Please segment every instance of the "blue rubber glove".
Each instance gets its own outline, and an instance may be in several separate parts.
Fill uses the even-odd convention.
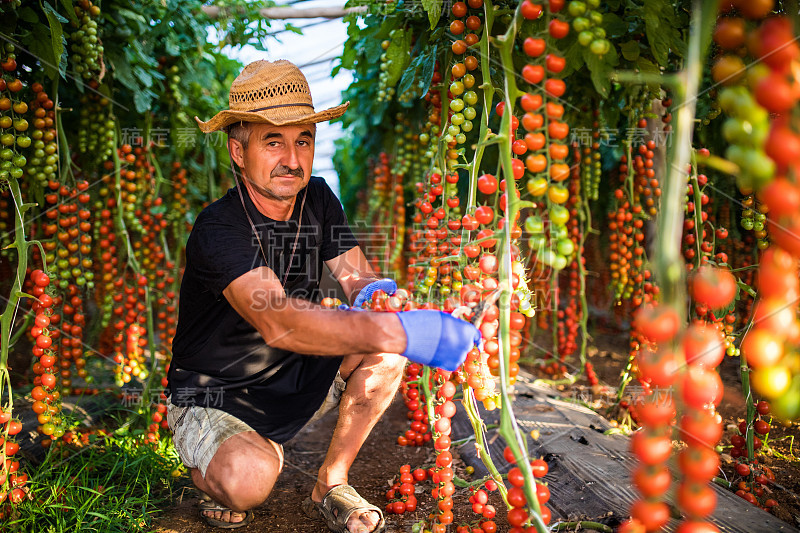
[[[407,337],[407,347],[403,355],[412,361],[426,365],[441,368],[448,371],[454,371],[462,364],[471,348],[480,342],[481,335],[478,329],[470,323],[454,317],[441,311],[433,310],[415,310],[397,313]]]
[[[393,295],[397,290],[397,286],[394,280],[387,278],[381,279],[371,283],[362,288],[352,304],[353,307],[360,308],[364,302],[368,301],[376,290],[381,290],[389,295]]]

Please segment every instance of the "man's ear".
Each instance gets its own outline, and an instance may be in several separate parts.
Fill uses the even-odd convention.
[[[238,168],[243,168],[243,154],[244,150],[242,145],[237,139],[228,138],[228,150],[232,161],[237,164]]]

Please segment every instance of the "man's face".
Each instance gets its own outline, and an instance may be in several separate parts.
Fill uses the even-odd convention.
[[[238,141],[232,140],[232,156],[254,189],[265,198],[279,200],[288,200],[295,197],[310,179],[314,154],[314,137],[316,129],[314,124],[305,125],[279,126],[253,123],[249,125],[250,135],[248,147],[244,150]]]

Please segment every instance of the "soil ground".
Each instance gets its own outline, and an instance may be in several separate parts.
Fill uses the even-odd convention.
[[[310,495],[336,421],[334,410],[314,424],[308,426],[284,446],[285,454],[285,467],[268,501],[256,509],[254,522],[236,531],[296,533],[329,532],[324,523],[304,516],[300,503]],[[349,482],[370,502],[382,508],[387,504],[385,495],[403,464],[428,467],[433,464],[435,457],[432,446],[418,447],[402,447],[396,444],[397,437],[408,428],[407,411],[399,394],[372,432],[351,469]],[[156,533],[185,533],[218,532],[222,530],[207,526],[199,517],[196,491],[188,483],[176,493],[175,507],[165,512],[161,519],[156,521]],[[423,519],[432,506],[430,494],[431,482],[427,481],[416,485],[423,488],[425,493],[416,493],[419,503],[418,509],[412,513],[386,515],[387,533],[410,533],[414,524]],[[467,489],[460,489],[454,496],[454,513],[457,519],[461,517],[477,518],[467,500],[470,494]],[[463,463],[456,457],[454,464],[456,476],[469,480]],[[490,503],[500,510],[504,504],[495,491],[490,496]],[[508,531],[507,521],[497,517],[498,531]]]
[[[301,511],[300,504],[311,492],[317,469],[321,463],[335,422],[335,411],[307,428],[285,446],[286,466],[269,500],[255,510],[255,520],[240,532],[328,532],[324,523],[307,518]],[[363,447],[351,471],[350,482],[366,499],[380,507],[386,506],[385,493],[403,464],[427,467],[433,463],[434,455],[432,447],[402,447],[396,444],[397,437],[409,427],[405,408],[399,394]],[[776,483],[764,490],[780,504],[772,510],[776,516],[796,527],[800,527],[800,464],[795,453],[794,438],[800,436],[798,423],[788,428],[774,424],[760,459],[773,470],[776,476]],[[611,329],[604,329],[594,333],[590,357],[601,383],[612,387],[619,383],[620,372],[626,362],[627,333]],[[156,533],[193,533],[219,531],[204,524],[199,518],[196,493],[186,479],[186,485],[175,493],[175,506],[156,521]],[[738,359],[726,358],[720,369],[725,386],[725,395],[719,410],[727,428],[720,444],[730,447],[730,436],[736,433],[735,426],[743,419],[745,408],[738,371]],[[419,485],[425,490],[416,494],[420,504],[415,512],[401,515],[387,515],[387,533],[412,532],[413,525],[422,520],[433,506],[430,494],[430,480]],[[461,488],[455,495],[453,512],[457,523],[477,519],[467,500],[470,492]],[[499,532],[509,531],[503,504],[498,493],[490,493],[490,501],[498,510],[496,520]],[[742,479],[734,472],[735,463],[722,452],[724,476],[735,484]],[[469,480],[462,463],[456,457],[455,470],[457,476]],[[586,388],[586,381],[580,381],[572,387],[562,388],[565,395],[574,394],[573,388]]]

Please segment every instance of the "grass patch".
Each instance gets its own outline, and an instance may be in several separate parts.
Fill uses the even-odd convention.
[[[174,484],[183,482],[175,476],[180,472],[180,462],[169,439],[163,439],[156,445],[141,444],[141,439],[129,434],[121,435],[91,435],[88,443],[81,446],[67,445],[51,450],[44,461],[29,476],[29,499],[12,508],[11,515],[0,521],[0,531],[36,531],[42,533],[58,533],[66,531],[97,532],[128,532],[151,531],[153,518],[170,501]]]

